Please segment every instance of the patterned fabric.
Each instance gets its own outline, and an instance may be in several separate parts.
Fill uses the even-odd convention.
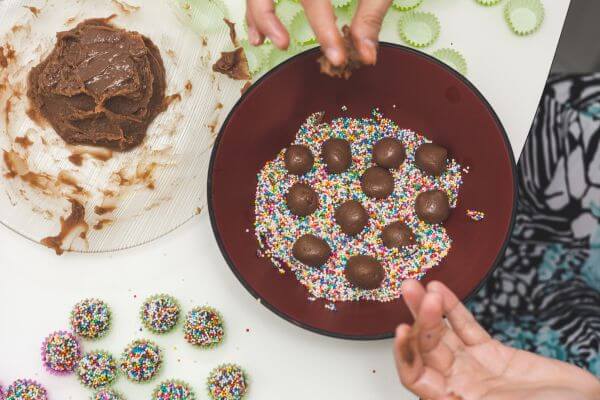
[[[600,74],[581,76],[554,76],[548,81],[518,166],[519,199],[516,224],[503,260],[492,276],[468,305],[476,317],[492,335],[506,344],[572,363],[585,368],[600,377],[600,85]]]

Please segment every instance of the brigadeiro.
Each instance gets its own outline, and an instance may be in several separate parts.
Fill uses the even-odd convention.
[[[352,161],[351,147],[349,142],[343,139],[336,138],[332,138],[325,141],[322,146],[322,157],[324,164],[325,162],[327,172],[331,174],[338,174],[344,172],[350,168]]]
[[[284,163],[287,170],[290,174],[297,175],[303,175],[311,170],[314,162],[314,158],[309,148],[303,145],[294,144],[289,146],[286,150],[284,158]]]
[[[397,138],[387,137],[380,140],[373,146],[372,157],[374,162],[381,167],[391,169],[397,169],[404,161],[406,157],[406,154],[404,146]]]
[[[361,204],[360,202],[353,200],[348,200],[339,206],[335,211],[334,216],[335,220],[345,234],[350,235],[355,235],[361,232],[367,224],[369,219],[368,213]]]
[[[400,248],[411,245],[415,244],[415,240],[413,232],[409,226],[405,223],[401,221],[397,221],[391,223],[385,227],[382,231],[381,237],[384,244],[387,248]]]
[[[318,208],[319,204],[318,196],[311,186],[305,183],[294,183],[289,190],[286,197],[287,206],[293,214],[300,216],[306,216],[311,214]]]
[[[379,288],[385,276],[385,272],[382,266],[378,260],[370,256],[362,255],[357,255],[352,257],[348,261],[344,272],[347,279],[351,284],[359,288],[369,290]]]
[[[298,238],[294,244],[292,249],[292,253],[295,258],[304,264],[311,267],[319,267],[326,263],[331,254],[331,249],[327,243],[323,239],[311,234],[306,234]]]
[[[386,198],[394,191],[394,179],[391,173],[382,167],[374,166],[367,169],[361,178],[361,187],[364,193],[371,198],[380,199]]]
[[[419,218],[425,222],[431,224],[439,224],[447,220],[450,214],[450,208],[448,196],[445,191],[439,190],[432,190],[430,191],[422,192],[417,196],[415,204],[415,211]]]
[[[441,146],[431,143],[424,143],[415,151],[415,162],[418,168],[429,175],[438,176],[442,174],[447,169],[448,154],[447,149]]]

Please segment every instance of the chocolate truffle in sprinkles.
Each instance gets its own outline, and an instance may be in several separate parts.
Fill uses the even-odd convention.
[[[240,366],[233,364],[226,364],[213,369],[210,373],[207,380],[208,391],[212,400],[241,400],[246,395],[248,388],[248,380],[244,371]]]
[[[394,190],[394,179],[392,174],[387,170],[381,167],[374,166],[367,169],[361,177],[361,187],[363,192],[369,197],[376,199],[384,199],[390,196]]]
[[[62,375],[72,373],[76,367],[81,355],[80,345],[76,337],[72,333],[61,331],[49,334],[44,341],[41,349],[42,363],[47,370],[52,373]]]
[[[91,398],[91,400],[125,400],[125,397],[119,392],[115,390],[111,389],[101,389],[96,392],[95,392]]]
[[[348,170],[352,163],[351,144],[346,140],[338,138],[332,138],[327,140],[323,143],[321,155],[327,171],[330,174],[339,174]]]
[[[309,147],[304,145],[292,144],[285,150],[284,163],[289,173],[295,175],[301,175],[305,174],[311,170],[314,162],[314,158]]]
[[[143,302],[141,310],[141,318],[145,327],[154,333],[161,334],[171,331],[178,323],[181,310],[179,304],[176,299],[171,296],[164,294],[158,294],[150,297]]]
[[[303,217],[311,214],[316,211],[319,205],[319,201],[317,193],[314,190],[309,184],[298,182],[291,186],[286,196],[287,206],[293,214]]]
[[[385,137],[377,142],[373,147],[373,152],[372,156],[375,163],[381,167],[391,169],[397,169],[404,161],[406,157],[406,152],[404,146],[400,140],[392,137]]]
[[[369,215],[361,203],[355,200],[346,201],[336,208],[334,215],[335,220],[345,234],[350,235],[357,235],[362,231],[369,221]]]
[[[357,255],[349,258],[345,271],[345,276],[351,284],[361,289],[370,290],[378,288],[385,278],[385,271],[379,261],[373,257],[364,255]]]
[[[46,389],[39,383],[35,381],[27,379],[17,379],[4,390],[4,398],[7,400],[48,400],[48,395]]]
[[[92,389],[98,389],[109,385],[117,378],[117,363],[112,355],[106,351],[96,350],[83,355],[78,364],[76,371],[78,378],[83,385]]]
[[[425,222],[431,224],[439,224],[447,220],[450,214],[450,206],[448,197],[444,190],[436,189],[420,193],[416,198],[415,207],[416,212],[419,218]]]
[[[306,234],[298,238],[294,244],[292,250],[294,257],[304,264],[310,267],[319,267],[326,263],[331,254],[331,249],[327,243],[323,239],[311,234]]]
[[[155,377],[160,370],[162,363],[162,353],[159,347],[151,341],[140,339],[132,342],[124,351],[121,356],[120,365],[121,370],[128,380],[135,382],[145,382],[150,380]]]
[[[166,380],[168,381],[161,382],[155,389],[152,394],[152,400],[195,400],[195,395],[189,384],[182,381],[176,380]]]
[[[186,317],[184,327],[184,339],[191,344],[199,346],[203,348],[210,348],[220,343],[224,336],[224,331],[223,320],[220,314],[213,308],[204,306],[206,307],[197,307],[191,310]]]
[[[384,245],[388,248],[401,248],[407,246],[414,245],[416,242],[413,233],[411,229],[407,224],[402,221],[396,221],[389,224],[383,228],[381,236]]]
[[[448,154],[447,149],[434,143],[424,143],[415,151],[415,162],[418,168],[430,175],[435,176],[439,176],[447,169]]]
[[[111,315],[110,310],[107,304],[101,300],[95,299],[85,299],[76,304],[71,312],[70,323],[75,334],[87,339],[96,339],[106,334],[110,326],[110,321]]]

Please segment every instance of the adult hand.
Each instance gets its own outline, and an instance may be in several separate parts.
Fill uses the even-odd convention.
[[[364,64],[372,65],[376,63],[378,38],[382,22],[392,0],[360,0],[351,24],[350,30],[353,42]],[[336,18],[330,0],[301,0],[307,18],[322,48],[323,52],[333,65],[339,66],[345,63],[347,56],[341,34],[336,25]],[[273,0],[247,0],[246,20],[247,20],[249,40],[252,45],[261,45],[267,36],[279,49],[286,49],[289,44],[289,34],[275,13]]]
[[[422,398],[430,400],[523,400],[585,400],[600,399],[600,381],[584,370],[568,364],[509,347],[492,338],[477,322],[471,313],[447,287],[439,282],[430,282],[425,289],[418,281],[406,281],[403,288],[403,296],[415,319],[413,327],[404,324],[397,327],[394,348],[396,364],[401,382],[411,391]]]

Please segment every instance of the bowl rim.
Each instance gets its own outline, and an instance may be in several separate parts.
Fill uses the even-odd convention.
[[[207,204],[212,230],[220,251],[227,264],[237,279],[253,298],[258,300],[262,305],[281,318],[303,329],[325,336],[341,339],[360,341],[369,341],[387,339],[396,336],[394,331],[371,335],[352,335],[335,332],[312,326],[305,322],[296,319],[275,307],[258,294],[254,288],[243,278],[227,252],[217,226],[217,222],[213,206],[213,176],[215,160],[224,131],[228,124],[230,119],[248,95],[273,74],[298,58],[320,51],[319,46],[309,49],[291,57],[267,72],[249,87],[239,98],[226,117],[213,144],[208,171],[207,186]],[[505,128],[494,109],[477,87],[464,76],[443,62],[428,54],[406,46],[390,42],[380,41],[379,46],[401,50],[423,58],[438,65],[461,81],[479,98],[488,110],[501,132],[504,142],[509,154],[509,159],[511,166],[513,186],[513,197],[510,223],[502,245],[494,261],[486,274],[476,287],[471,290],[460,302],[467,303],[484,286],[498,266],[508,246],[516,221],[517,202],[518,196],[517,167],[513,150]]]

